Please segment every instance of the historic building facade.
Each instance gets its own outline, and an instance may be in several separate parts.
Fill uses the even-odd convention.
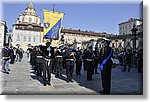
[[[0,48],[2,48],[3,47],[6,42],[7,44],[7,33],[8,31],[7,26],[5,21],[0,20]]]
[[[31,2],[27,8],[26,8],[24,13],[20,14],[18,19],[17,20],[16,24],[13,24],[13,29],[12,44],[14,46],[18,45],[25,50],[27,49],[29,44],[34,45],[32,46],[37,45],[38,45],[42,43],[43,37],[42,39],[43,33],[43,27],[41,26],[40,19],[40,15],[39,17],[36,13],[36,11],[33,5],[32,4]]]
[[[61,38],[63,35],[63,43],[66,44],[70,42],[76,43],[75,44],[75,48],[78,47],[85,49],[87,46],[92,45],[93,47],[94,48],[97,43],[98,47],[101,47],[101,39],[105,37],[112,39],[112,41],[110,45],[112,46],[114,50],[121,50],[125,47],[126,48],[133,49],[133,41],[135,37],[134,37],[135,35],[132,34],[131,30],[133,27],[133,25],[136,25],[136,27],[138,30],[136,35],[136,47],[137,49],[141,49],[143,46],[143,24],[141,19],[129,19],[128,21],[122,22],[119,25],[119,35],[115,35],[104,33],[99,33],[95,32],[78,30],[68,29],[62,29],[61,32]],[[35,8],[33,6],[31,2],[27,8],[26,8],[24,13],[20,14],[18,19],[17,20],[16,24],[13,24],[13,32],[12,41],[13,46],[20,45],[20,47],[24,49],[25,50],[27,49],[29,44],[33,46],[38,45],[44,44],[43,39],[43,27],[40,22],[40,16],[37,15],[36,12]]]
[[[131,30],[133,27],[134,24],[136,27],[142,24],[142,20],[140,19],[131,18],[129,19],[128,20],[128,21],[121,22],[119,25],[119,35],[125,35],[132,34]]]
[[[61,31],[61,35],[65,36],[64,37],[64,43],[67,43],[71,42],[75,43],[75,48],[78,47],[83,48],[83,49],[90,45],[94,46],[93,47],[93,49],[95,45],[98,41],[98,40],[103,38],[104,37],[109,37],[112,35],[104,33],[99,33],[87,31],[82,31],[79,29],[80,30],[66,29],[62,29]]]
[[[129,19],[128,21],[123,22],[119,24],[119,35],[115,35],[110,37],[112,39],[111,46],[112,46],[114,50],[118,50],[119,51],[123,50],[123,48],[128,49],[130,49],[134,51],[136,50],[143,49],[143,20],[141,19],[131,19],[133,18]],[[136,34],[133,34],[132,29],[133,29],[133,25],[135,25],[136,30],[137,28]],[[136,43],[135,46],[134,48],[134,43]]]

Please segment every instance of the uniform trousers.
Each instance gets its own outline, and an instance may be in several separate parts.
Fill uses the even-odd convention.
[[[43,60],[43,78],[44,84],[48,83],[48,85],[51,81],[51,77],[52,67],[52,60],[50,60],[50,65],[49,62],[47,60]]]
[[[88,82],[90,80],[92,80],[92,76],[94,73],[94,69],[93,65],[94,61],[93,60],[89,61],[87,59],[87,64],[86,62],[87,66],[87,78]]]
[[[103,91],[104,93],[109,94],[110,94],[111,84],[111,66],[109,65],[104,65],[103,71],[102,69],[101,71],[102,83]]]
[[[74,60],[72,60],[68,59],[67,61],[66,59],[66,72],[67,78],[68,80],[72,80],[73,76],[74,66]]]

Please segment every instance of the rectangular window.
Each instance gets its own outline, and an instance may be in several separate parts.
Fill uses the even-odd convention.
[[[24,17],[22,17],[22,22],[24,22]]]
[[[26,42],[26,36],[24,36],[23,41]]]
[[[16,41],[20,41],[20,37],[21,36],[17,35]]]
[[[41,44],[41,37],[39,37],[39,41]]]
[[[121,27],[120,25],[120,29],[121,31]]]
[[[34,38],[33,36],[33,42],[37,41],[36,40],[35,36]]]
[[[28,37],[28,42],[31,42],[31,36]]]

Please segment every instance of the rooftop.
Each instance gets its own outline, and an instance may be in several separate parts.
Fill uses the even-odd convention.
[[[141,19],[131,18],[129,19],[128,20],[128,21],[121,22],[121,23],[117,25],[119,25],[131,22],[135,21],[139,21],[143,22],[143,20]]]

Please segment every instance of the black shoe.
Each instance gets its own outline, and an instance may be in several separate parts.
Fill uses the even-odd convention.
[[[90,79],[90,81],[93,81],[93,79]]]
[[[50,86],[52,84],[50,83],[46,83]]]
[[[56,76],[59,76],[59,72],[57,72]]]
[[[69,81],[72,82],[74,81],[70,79]]]
[[[110,94],[110,92],[101,91],[100,89],[99,93],[104,94]]]
[[[142,71],[138,71],[138,73],[144,73]]]
[[[44,86],[46,86],[46,83],[44,83]]]
[[[87,79],[87,81],[93,81],[93,79]]]
[[[69,83],[69,79],[65,80],[68,82],[66,83]]]
[[[11,71],[9,68],[8,71]]]
[[[9,72],[6,72],[6,74],[9,74]]]

